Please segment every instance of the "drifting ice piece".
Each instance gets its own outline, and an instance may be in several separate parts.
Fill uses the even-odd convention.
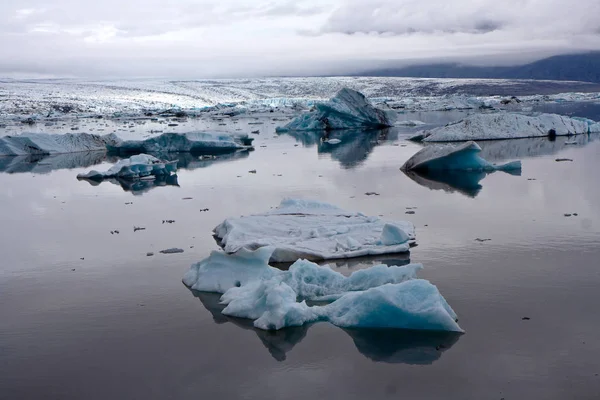
[[[78,179],[101,180],[107,178],[140,179],[147,177],[165,176],[169,175],[177,170],[177,161],[164,161],[152,156],[143,154],[133,156],[128,159],[121,160],[118,162],[106,172],[100,172],[93,170],[87,173],[77,175]]]
[[[481,148],[474,141],[470,141],[460,145],[431,145],[422,149],[409,159],[400,169],[407,171],[413,170],[424,171],[483,171],[490,172],[499,170],[508,171],[521,169],[521,162],[517,161],[501,165],[492,164],[480,157]]]
[[[159,136],[143,140],[122,141],[122,142],[107,146],[109,153],[114,154],[166,153],[175,152],[183,152],[209,154],[216,154],[232,152],[251,148],[252,139],[242,135],[237,136],[224,133],[194,132],[187,133],[164,133]]]
[[[359,213],[348,212],[330,204],[315,201],[294,199],[284,199],[277,208],[266,213],[237,218],[229,218],[215,228],[214,233],[227,253],[234,253],[243,248],[251,250],[267,246],[275,246],[271,261],[277,262],[292,262],[300,258],[315,260],[349,258],[371,255],[391,254],[409,251],[410,245],[415,243],[414,225],[406,221],[386,221],[376,217],[369,217]]]
[[[541,114],[537,116],[528,116],[516,113],[501,112],[488,114],[473,114],[462,120],[444,126],[421,132],[411,138],[411,140],[429,142],[443,142],[477,140],[508,139],[553,136],[562,136],[600,132],[600,124],[593,121],[581,118],[574,118],[553,114]]]
[[[388,114],[383,110],[375,108],[364,95],[356,91],[346,88],[338,92],[334,98],[327,102],[319,103],[315,103],[315,110],[306,114],[303,114],[293,120],[283,127],[277,128],[278,132],[294,131],[301,130],[332,130],[357,128],[378,129],[392,126],[393,122]]]
[[[224,315],[253,319],[255,327],[266,330],[276,330],[291,326],[298,326],[315,321],[328,321],[336,325],[348,328],[400,328],[404,329],[462,331],[456,322],[457,316],[433,284],[416,278],[416,272],[422,268],[418,263],[400,267],[389,267],[382,265],[355,272],[348,278],[326,267],[322,267],[305,260],[299,260],[291,266],[289,271],[282,271],[271,267],[266,263],[273,248],[263,248],[252,252],[241,249],[240,254],[230,255],[214,252],[206,259],[192,266],[182,281],[192,289],[224,293],[220,301],[228,306],[222,311]],[[304,300],[325,300],[336,300],[324,306],[309,306]]]
[[[0,156],[39,155],[65,154],[72,153],[94,151],[104,151],[106,146],[118,143],[120,140],[116,135],[112,134],[102,136],[84,133],[68,134],[25,133],[20,135],[0,137]]]

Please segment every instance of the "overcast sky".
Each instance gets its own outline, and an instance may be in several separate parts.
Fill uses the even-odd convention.
[[[272,75],[302,75],[352,72],[378,66],[389,60],[411,61],[466,60],[484,63],[511,63],[528,61],[546,56],[583,50],[600,50],[600,0],[253,0],[0,0],[0,76],[119,76],[210,77]]]

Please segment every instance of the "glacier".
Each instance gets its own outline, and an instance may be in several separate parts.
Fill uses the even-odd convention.
[[[508,112],[500,112],[496,113],[481,113],[471,115],[461,120],[439,127],[417,133],[410,140],[428,142],[443,142],[481,140],[508,139],[554,136],[565,136],[590,133],[600,133],[600,123],[585,118],[572,118],[555,114],[542,114],[534,116]]]
[[[370,101],[362,94],[352,89],[344,88],[337,93],[329,102],[318,102],[314,104],[314,110],[301,115],[294,119],[284,126],[277,128],[278,132],[313,130],[323,130],[328,131],[333,130],[358,128],[373,129],[377,129],[394,126],[392,114],[388,112],[374,107]]]
[[[153,153],[155,154],[177,152],[187,152],[197,154],[219,154],[233,152],[240,150],[246,150],[252,148],[251,144],[253,139],[248,137],[248,135],[237,135],[225,133],[205,132],[188,132],[186,133],[165,133],[158,136],[142,140],[138,140],[120,141],[106,146],[109,154],[127,155],[145,153]]]
[[[97,180],[102,180],[108,178],[118,178],[130,180],[139,179],[143,179],[148,177],[167,176],[177,171],[177,161],[164,161],[150,155],[144,154],[139,154],[126,159],[120,160],[105,172],[101,172],[94,170],[81,174],[76,175],[78,179]]]
[[[375,217],[367,216],[361,213],[349,212],[327,203],[312,200],[292,199],[284,199],[277,208],[265,213],[235,218],[229,218],[214,228],[214,233],[220,244],[227,253],[234,253],[243,248],[253,250],[267,246],[276,247],[270,259],[275,262],[293,262],[300,258],[312,260],[337,259],[407,252],[416,241],[414,225],[407,221],[388,221]]]
[[[516,161],[501,165],[492,164],[479,156],[482,150],[473,140],[459,145],[430,145],[422,149],[410,158],[400,169],[407,171],[413,170],[428,171],[434,170],[441,171],[484,171],[489,172],[501,170],[502,171],[521,170],[521,161]]]
[[[19,135],[7,136],[0,137],[0,156],[48,155],[75,153],[80,152],[101,151],[105,151],[107,145],[113,145],[121,141],[115,134],[101,135],[82,133],[53,134],[39,133],[24,133]]]
[[[287,272],[267,265],[274,247],[264,247],[253,251],[242,249],[237,254],[225,254],[214,250],[207,258],[191,266],[182,279],[184,284],[192,290],[222,293],[221,303],[227,306],[222,311],[223,315],[252,319],[256,328],[267,330],[275,330],[320,321],[328,321],[343,328],[386,328],[463,332],[457,323],[456,314],[433,284],[416,277],[416,273],[423,267],[418,263],[398,267],[381,265],[358,271],[347,277],[326,267],[319,266],[306,260],[297,260]],[[309,305],[306,300],[329,301],[326,305]]]

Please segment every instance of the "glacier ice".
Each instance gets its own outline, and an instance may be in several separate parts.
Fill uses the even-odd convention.
[[[528,116],[524,114],[505,112],[497,113],[481,113],[471,115],[459,121],[443,126],[420,132],[410,139],[417,141],[432,142],[444,142],[478,140],[509,139],[533,137],[544,137],[553,132],[556,136],[564,136],[589,133],[600,133],[600,124],[594,121],[582,118],[572,118],[555,114],[542,114],[535,116]]]
[[[177,161],[164,161],[150,155],[144,154],[139,154],[126,159],[120,160],[105,172],[101,172],[93,170],[86,173],[77,175],[77,179],[100,180],[107,178],[138,179],[143,179],[147,177],[166,176],[177,171]]]
[[[371,129],[376,129],[388,127],[393,125],[391,114],[383,110],[374,107],[368,99],[362,94],[352,89],[344,88],[337,93],[329,102],[319,102],[315,103],[313,111],[301,115],[291,121],[283,127],[277,128],[278,132],[294,131],[301,130],[330,130],[360,128]]]
[[[207,258],[192,266],[182,280],[190,289],[222,293],[221,303],[227,306],[222,311],[223,315],[252,319],[256,328],[267,330],[278,330],[286,327],[303,325],[311,322],[326,321],[345,328],[388,328],[463,332],[457,323],[457,316],[435,286],[428,281],[416,278],[416,272],[422,268],[419,264],[389,267],[381,265],[358,271],[346,277],[326,267],[319,266],[306,260],[298,260],[286,271],[275,269],[267,264],[274,247],[266,247],[253,251],[241,249],[238,254],[229,255],[215,251]],[[324,305],[309,305],[306,300],[326,300],[331,302]]]
[[[521,169],[521,161],[516,161],[501,165],[497,165],[490,163],[479,156],[481,149],[475,142],[471,141],[458,145],[430,145],[423,148],[409,159],[401,168],[406,171],[413,170],[429,171],[433,170],[444,171],[485,171],[489,172],[494,171],[501,170],[505,171]]]
[[[102,136],[93,134],[83,133],[52,134],[40,133],[26,133],[18,135],[0,137],[0,156],[44,155],[65,154],[70,153],[96,151],[105,151],[107,145],[117,144],[120,141],[116,135],[110,134]]]
[[[236,135],[224,133],[202,132],[190,132],[186,133],[165,133],[158,136],[142,140],[136,140],[122,141],[107,146],[108,152],[112,154],[126,155],[144,153],[152,153],[157,154],[175,152],[185,152],[201,154],[216,154],[232,152],[251,148],[252,139],[245,135]]]
[[[284,199],[277,208],[265,213],[236,218],[228,218],[214,229],[215,236],[220,240],[220,244],[227,253],[234,253],[243,248],[251,250],[267,246],[276,247],[270,259],[275,262],[292,262],[300,258],[315,260],[350,258],[364,256],[397,253],[409,251],[410,245],[415,243],[415,234],[414,225],[407,221],[388,221],[358,213],[345,211],[333,205],[317,201],[296,199]]]

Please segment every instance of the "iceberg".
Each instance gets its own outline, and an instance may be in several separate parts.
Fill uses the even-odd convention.
[[[153,179],[158,176],[167,176],[177,171],[177,161],[164,161],[150,155],[144,154],[140,154],[118,161],[115,165],[105,172],[101,172],[93,170],[86,173],[77,175],[77,179],[100,180],[108,178],[118,178],[131,180],[138,179],[143,179],[150,176]]]
[[[497,113],[473,114],[459,121],[429,130],[423,131],[412,137],[411,140],[429,142],[441,142],[525,138],[531,137],[564,136],[600,132],[600,123],[582,118],[572,118],[555,114],[541,114],[534,117],[516,113],[500,112]]]
[[[463,332],[457,323],[457,316],[435,286],[428,281],[416,278],[416,272],[423,267],[419,264],[389,267],[381,265],[358,271],[346,277],[326,267],[319,266],[306,260],[298,260],[286,271],[275,269],[267,264],[274,247],[267,247],[252,251],[241,249],[238,254],[229,255],[215,251],[207,258],[191,266],[182,280],[189,288],[195,290],[222,293],[221,303],[227,306],[221,311],[224,315],[254,320],[254,327],[265,330],[277,330],[292,326],[301,326],[311,322],[327,321],[344,328],[387,328]],[[332,301],[324,305],[308,305],[307,300]]]
[[[122,141],[112,144],[106,146],[109,154],[128,155],[132,154],[149,153],[157,154],[164,153],[184,152],[199,154],[218,154],[234,152],[238,150],[246,150],[252,148],[251,144],[253,140],[246,135],[235,135],[224,133],[198,132],[189,132],[187,133],[165,133],[158,136],[143,140],[136,140]]]
[[[25,133],[18,135],[0,137],[0,156],[46,155],[64,154],[71,153],[97,151],[105,151],[107,146],[118,143],[121,140],[114,134],[110,134],[102,136],[93,134],[83,133],[70,134]]]
[[[492,164],[479,156],[482,150],[480,146],[472,140],[463,144],[457,145],[431,145],[422,149],[409,159],[400,169],[407,171],[413,170],[428,171],[481,171],[490,172],[500,170],[505,171],[521,169],[521,161],[516,161],[501,165]]]
[[[300,258],[312,260],[337,259],[407,252],[416,241],[414,225],[407,221],[388,221],[358,213],[345,211],[331,204],[310,200],[284,199],[277,208],[265,213],[236,218],[228,218],[214,229],[215,236],[227,253],[234,253],[243,248],[253,250],[270,245],[275,248],[271,256],[271,262],[293,262]]]
[[[283,127],[276,128],[278,132],[313,130],[323,130],[328,131],[332,130],[357,128],[370,129],[377,129],[389,127],[393,125],[391,114],[383,110],[374,107],[370,101],[362,94],[352,89],[344,88],[337,93],[329,102],[319,102],[315,103],[313,111],[301,115],[291,121]]]

